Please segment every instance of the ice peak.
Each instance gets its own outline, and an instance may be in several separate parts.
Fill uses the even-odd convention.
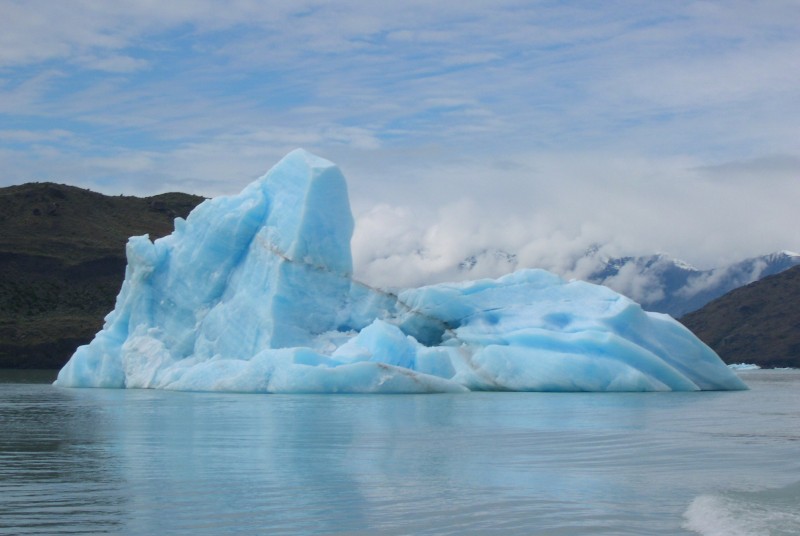
[[[354,226],[345,179],[337,166],[331,162],[302,149],[296,149],[286,156],[264,176],[264,197],[253,196],[252,202],[267,203],[269,212],[265,225],[264,237],[275,247],[291,259],[349,275],[352,271],[350,243]]]
[[[287,154],[283,159],[303,159],[309,168],[316,169],[322,169],[326,168],[337,167],[334,163],[313,153],[302,148],[296,148]]]

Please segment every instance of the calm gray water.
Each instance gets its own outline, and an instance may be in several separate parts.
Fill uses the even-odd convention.
[[[731,534],[800,534],[800,371],[741,373],[753,390],[744,392],[626,394],[475,393],[451,395],[248,395],[125,390],[66,389],[32,381],[28,374],[6,372],[0,380],[0,534],[376,534]]]

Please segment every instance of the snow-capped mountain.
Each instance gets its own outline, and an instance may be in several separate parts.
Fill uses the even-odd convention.
[[[663,254],[633,257],[602,258],[597,247],[586,250],[583,257],[576,260],[574,267],[580,264],[593,266],[590,270],[578,273],[577,277],[593,283],[605,285],[639,302],[646,310],[667,313],[677,318],[700,308],[712,300],[740,287],[800,264],[800,254],[784,251],[746,259],[730,265],[707,270],[700,270],[682,261]],[[466,258],[459,266],[459,271],[475,271],[477,267],[488,263],[505,264],[510,270],[522,268],[516,255],[500,250],[488,250]],[[565,277],[576,277],[576,273],[568,270],[560,274]]]
[[[516,254],[494,249],[495,250],[484,250],[478,253],[465,258],[458,266],[459,271],[468,271],[472,270],[480,263],[482,266],[488,263],[504,265],[511,270],[515,270],[518,264],[518,259]]]
[[[740,287],[800,264],[800,254],[786,251],[750,258],[727,266],[706,270],[699,270],[681,261],[662,254],[640,257],[628,257],[609,259],[603,267],[591,273],[586,279],[591,282],[606,285],[637,300],[648,310],[667,313],[677,318],[700,308],[712,300]]]

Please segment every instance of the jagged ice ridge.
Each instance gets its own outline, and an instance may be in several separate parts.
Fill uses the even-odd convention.
[[[174,234],[151,242],[147,236],[132,237],[127,245],[127,272],[115,306],[91,344],[80,347],[57,376],[58,386],[287,393],[384,393],[486,390],[589,391],[634,391],[746,389],[714,352],[668,315],[644,312],[639,305],[607,288],[579,281],[567,282],[543,270],[522,270],[498,279],[435,285],[392,293],[353,281],[350,243],[353,226],[345,179],[334,164],[298,149],[237,195],[204,201],[185,219],[176,218]]]

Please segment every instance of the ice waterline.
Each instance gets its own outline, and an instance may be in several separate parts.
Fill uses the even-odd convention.
[[[128,240],[126,276],[114,308],[91,343],[80,347],[61,371],[55,383],[60,386],[287,393],[397,393],[484,390],[553,391],[668,391],[747,389],[741,380],[705,345],[672,317],[643,311],[639,305],[609,289],[579,281],[567,282],[543,270],[522,270],[497,279],[435,285],[390,293],[353,281],[350,246],[353,224],[345,179],[335,165],[298,148],[237,195],[206,200],[185,219],[175,219],[175,232],[152,243],[146,235]]]

